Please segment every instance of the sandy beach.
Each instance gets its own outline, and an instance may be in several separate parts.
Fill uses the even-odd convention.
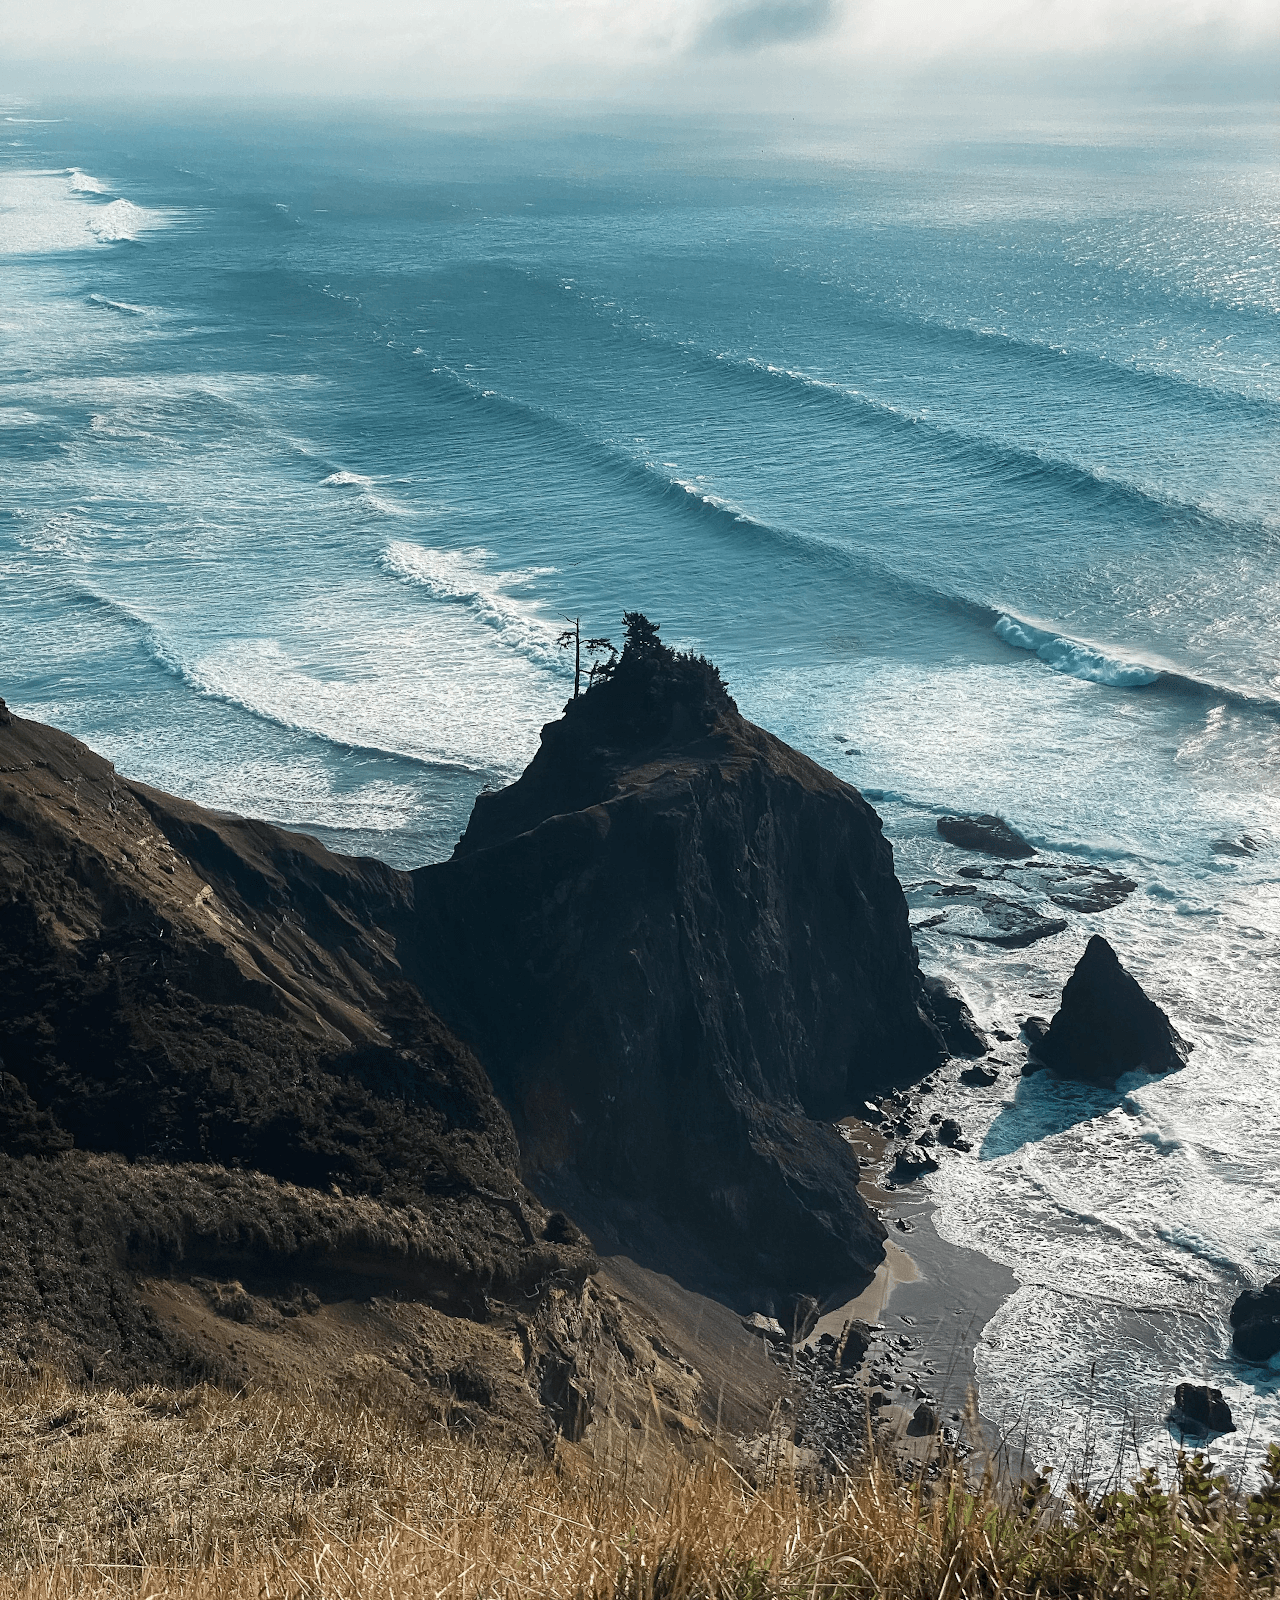
[[[964,1413],[970,1390],[976,1394],[987,1444],[998,1447],[1003,1441],[999,1420],[984,1410],[973,1355],[984,1328],[1018,1283],[1011,1271],[976,1251],[957,1247],[941,1239],[932,1225],[933,1202],[918,1184],[885,1189],[880,1176],[887,1144],[877,1129],[847,1118],[850,1141],[864,1169],[861,1192],[889,1229],[885,1258],[870,1284],[855,1297],[823,1314],[806,1344],[815,1349],[825,1333],[836,1337],[851,1319],[866,1323],[874,1330],[873,1342],[862,1370],[867,1389],[891,1390],[873,1381],[877,1375],[891,1377],[895,1399],[888,1411],[890,1427],[905,1436],[922,1391],[949,1427]]]

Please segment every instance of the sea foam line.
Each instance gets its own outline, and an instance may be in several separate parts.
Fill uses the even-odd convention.
[[[155,664],[200,695],[218,701],[259,720],[333,748],[379,759],[407,762],[415,766],[490,777],[490,765],[471,763],[449,754],[414,752],[365,738],[352,738],[337,729],[351,727],[351,693],[348,685],[329,685],[293,670],[280,649],[267,641],[252,664],[259,671],[246,673],[243,661],[237,663],[214,652],[193,661],[184,656],[155,623],[135,608],[84,583],[74,587],[82,597],[112,614],[139,637],[147,654]],[[277,686],[286,689],[284,699],[271,695],[262,668],[276,675]],[[293,704],[288,704],[288,689],[294,689]]]

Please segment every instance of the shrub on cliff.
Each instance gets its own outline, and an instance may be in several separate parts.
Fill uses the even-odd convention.
[[[624,612],[625,643],[621,655],[596,670],[586,693],[566,707],[566,718],[576,730],[639,742],[655,740],[674,730],[686,736],[700,729],[709,730],[722,712],[736,709],[717,667],[702,655],[674,650],[660,639],[660,625],[638,611]]]

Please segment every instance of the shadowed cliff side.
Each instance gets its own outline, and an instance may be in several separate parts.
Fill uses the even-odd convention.
[[[430,1002],[477,1051],[516,1122],[527,1174],[556,1186],[569,1174],[591,1193],[659,1208],[750,1282],[783,1290],[822,1290],[867,1277],[882,1256],[883,1228],[857,1195],[858,1163],[832,1123],[877,1085],[923,1075],[946,1054],[925,1004],[905,903],[878,816],[853,788],[743,718],[709,662],[671,653],[653,633],[631,638],[616,669],[543,729],[540,750],[519,782],[480,799],[451,861],[415,872],[414,930],[399,951]]]

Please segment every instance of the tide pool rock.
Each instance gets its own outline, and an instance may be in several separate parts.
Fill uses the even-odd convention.
[[[1110,1084],[1123,1074],[1140,1068],[1156,1075],[1185,1066],[1190,1047],[1173,1026],[1165,1012],[1145,994],[1135,978],[1124,969],[1111,945],[1101,935],[1094,935],[1063,991],[1061,1004],[1046,1033],[1032,1044],[1033,1057],[1063,1077]]]
[[[1035,848],[1000,817],[990,814],[939,817],[936,825],[939,836],[960,848],[976,851],[1008,860],[1028,859],[1036,854]]]

